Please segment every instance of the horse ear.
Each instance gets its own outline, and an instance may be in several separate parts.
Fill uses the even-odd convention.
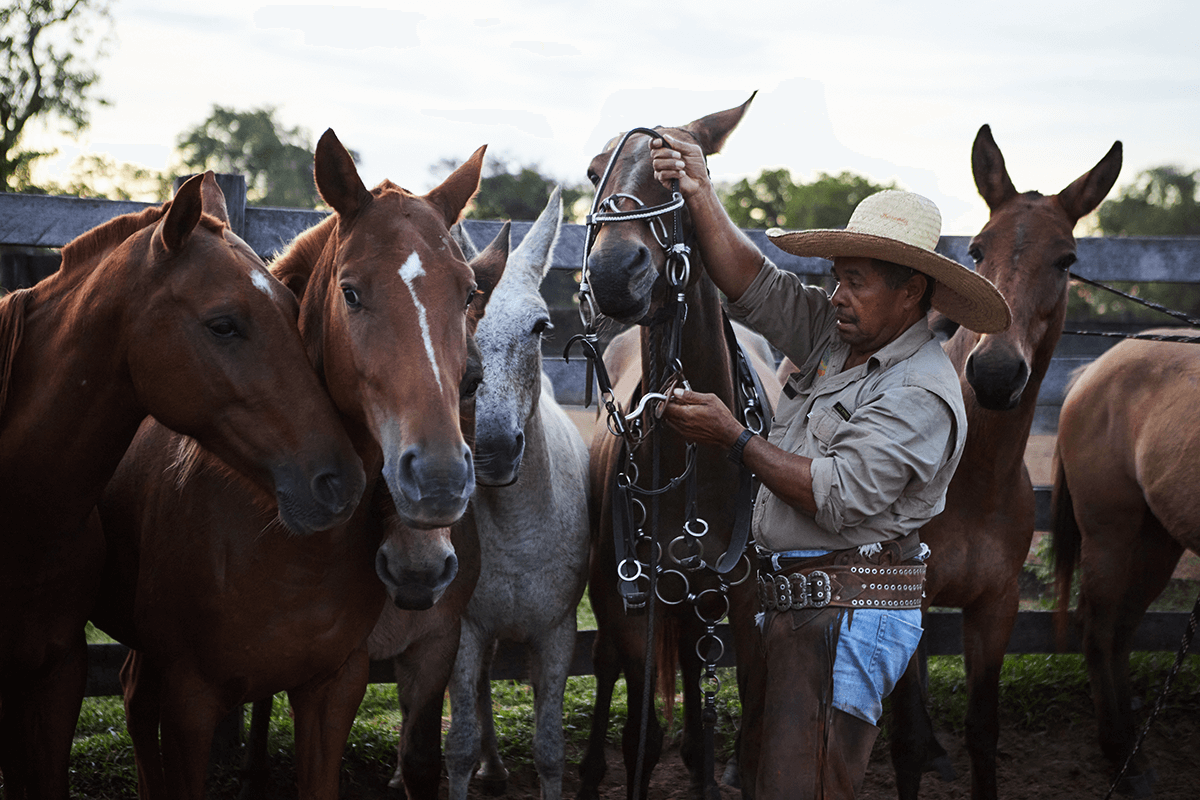
[[[683,128],[695,136],[705,155],[710,155],[720,151],[728,137],[739,123],[756,95],[756,90],[746,102],[737,107],[723,111],[714,113],[687,124]]]
[[[202,207],[205,212],[229,226],[229,219],[227,206],[224,194],[216,180],[215,174],[211,169],[203,173],[201,187]]]
[[[977,188],[990,210],[994,211],[1018,193],[1007,172],[1003,156],[993,138],[989,125],[984,124],[979,130],[973,144],[971,157],[972,169]]]
[[[475,151],[469,159],[457,169],[440,185],[425,196],[426,200],[442,211],[446,226],[451,227],[457,222],[464,208],[478,190],[484,154],[487,146],[483,145]]]
[[[331,129],[327,129],[318,142],[314,157],[314,177],[317,189],[323,200],[340,215],[347,218],[352,217],[371,200],[371,195],[363,183],[351,156]]]
[[[178,252],[199,222],[203,210],[202,191],[202,176],[194,175],[181,186],[171,201],[161,227],[162,242],[169,252]]]
[[[497,235],[484,250],[478,253],[470,262],[480,294],[472,303],[472,311],[481,316],[494,289],[500,280],[506,268],[510,250],[511,223],[506,221]]]
[[[1058,202],[1070,219],[1075,223],[1098,206],[1114,185],[1122,166],[1123,148],[1121,141],[1116,141],[1105,156],[1093,168],[1073,182],[1057,195]]]
[[[551,266],[553,253],[561,228],[562,210],[561,187],[555,186],[544,209],[510,258],[519,269],[529,271],[539,285]]]
[[[463,222],[459,221],[453,225],[450,229],[451,238],[458,244],[468,262],[479,255],[479,251],[466,229]]]

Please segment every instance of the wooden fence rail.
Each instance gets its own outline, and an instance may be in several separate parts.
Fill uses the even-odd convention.
[[[1200,283],[1200,238],[1174,237],[1095,238],[1085,237],[1078,240],[1076,273],[1098,281],[1162,282],[1180,284]],[[0,193],[0,246],[59,248],[79,235],[117,215],[142,210],[151,204],[131,202]],[[226,195],[232,228],[265,260],[274,257],[296,235],[325,217],[324,212],[249,206],[245,204],[245,181],[240,175],[220,175],[218,181]],[[1042,387],[1033,434],[1050,436],[1056,432],[1058,413],[1071,371],[1091,360],[1113,344],[1114,340],[1064,336]],[[1054,653],[1053,627],[1046,612],[1021,612],[1010,644],[1009,653]],[[1134,649],[1174,649],[1184,628],[1185,614],[1148,614]],[[94,673],[89,679],[90,694],[117,693],[116,673],[125,654],[120,645],[92,645],[90,652]],[[581,361],[564,364],[561,359],[547,357],[546,366],[561,404],[582,405],[585,377]],[[780,266],[818,281],[828,276],[828,265],[824,260],[791,256],[772,245],[762,230],[746,230],[747,235]],[[960,617],[957,612],[931,613],[926,636],[934,653],[961,653]],[[552,268],[561,271],[575,272],[582,265],[585,231],[581,225],[564,225]],[[524,668],[519,647],[501,653],[494,677],[520,677]],[[966,265],[969,236],[942,236],[937,251]],[[578,324],[574,309],[559,307],[554,313],[560,348]],[[476,242],[488,242],[499,232],[502,222],[467,220],[465,228]],[[578,637],[573,674],[590,673],[590,632],[584,631]],[[1036,487],[1039,530],[1047,528],[1049,501],[1048,487]],[[0,286],[11,290],[21,273],[11,267],[0,269]],[[513,247],[527,234],[532,222],[512,223]],[[386,664],[374,664],[371,680],[390,680]],[[1088,326],[1068,321],[1067,328]]]

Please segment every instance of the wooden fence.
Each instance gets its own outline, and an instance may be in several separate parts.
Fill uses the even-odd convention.
[[[1160,237],[1084,238],[1078,239],[1076,273],[1098,281],[1128,281],[1183,284],[1200,283],[1200,243],[1200,238]],[[0,193],[0,248],[57,248],[114,216],[145,209],[145,203]],[[246,206],[244,178],[223,174],[217,178],[226,196],[232,228],[265,260],[280,252],[293,237],[325,217],[323,212]],[[1058,415],[1070,373],[1111,346],[1116,340],[1063,336],[1041,390],[1033,435],[1052,435],[1056,430]],[[1051,623],[1047,612],[1021,612],[1009,648],[1009,653],[1039,653],[1056,652]],[[1161,613],[1148,615],[1139,632],[1135,650],[1176,649],[1187,614]],[[92,645],[89,694],[117,693],[116,673],[125,652],[120,645]],[[582,405],[584,385],[583,362],[546,358],[546,368],[563,405]],[[585,232],[583,226],[565,225],[552,263],[560,283],[572,283],[571,275],[581,267]],[[934,654],[961,653],[960,615],[955,612],[933,612],[925,635]],[[34,281],[54,263],[19,253],[8,253],[0,264],[0,285],[9,290]],[[780,266],[819,281],[828,275],[827,261],[785,254],[769,242],[762,230],[747,230],[748,236]],[[558,347],[580,328],[576,311],[551,298]],[[523,677],[522,649],[515,647],[501,651],[493,677]],[[943,236],[937,250],[961,263],[968,263],[969,236]],[[590,674],[591,631],[580,631],[572,674]],[[464,227],[476,243],[487,243],[500,231],[501,222],[468,220]],[[1048,486],[1036,487],[1039,529],[1045,530],[1049,505]],[[523,238],[533,223],[516,221],[511,228],[513,247]],[[392,680],[387,664],[373,664],[372,681]],[[1088,326],[1068,320],[1067,328]],[[1069,647],[1077,652],[1077,638]]]

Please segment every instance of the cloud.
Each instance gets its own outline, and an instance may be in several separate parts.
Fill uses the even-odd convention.
[[[302,31],[306,45],[356,50],[368,47],[380,47],[392,49],[407,49],[419,47],[420,43],[416,28],[424,17],[421,13],[359,7],[280,5],[268,5],[254,12],[254,21],[259,28],[277,28]]]
[[[422,114],[458,122],[465,122],[483,125],[503,125],[510,126],[530,135],[541,138],[551,138],[553,134],[548,120],[545,115],[527,111],[498,109],[466,109],[456,110],[434,109],[422,109]]]

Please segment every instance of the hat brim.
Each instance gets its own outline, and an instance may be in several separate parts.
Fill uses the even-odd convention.
[[[1011,310],[999,291],[990,281],[955,261],[938,253],[885,237],[839,229],[823,229],[788,232],[776,230],[767,233],[771,242],[782,250],[794,255],[832,259],[836,257],[861,257],[881,259],[913,268],[935,279],[937,283],[932,300],[933,307],[956,323],[979,333],[1000,333],[1011,325]]]

